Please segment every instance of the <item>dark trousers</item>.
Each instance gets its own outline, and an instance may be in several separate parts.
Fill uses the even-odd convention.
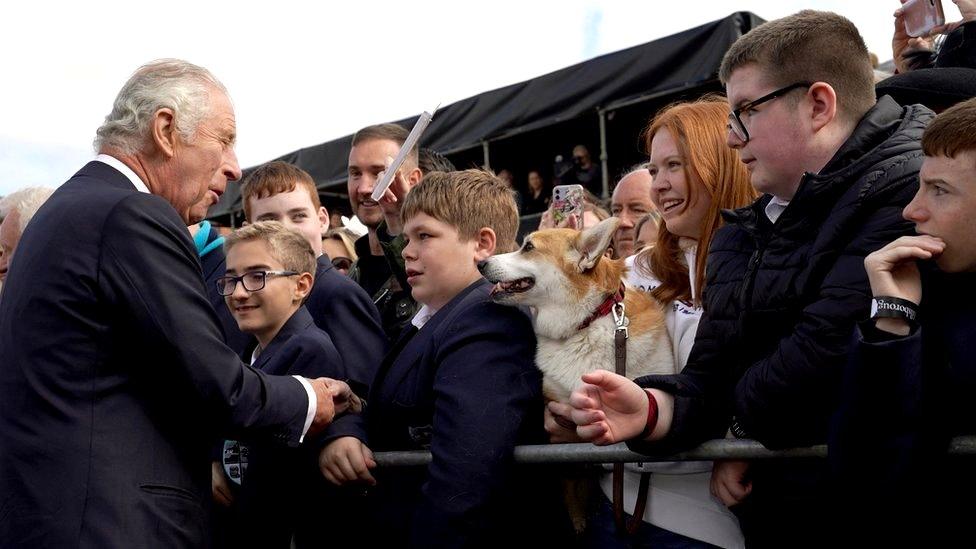
[[[585,548],[618,549],[713,549],[714,545],[679,534],[642,521],[637,531],[633,534],[621,533],[617,530],[611,502],[601,494],[593,515],[589,517],[581,545]],[[629,514],[624,516],[628,522],[632,518]]]
[[[838,524],[834,519],[836,515],[830,496],[828,468],[824,460],[786,460],[754,461],[750,469],[753,486],[751,494],[742,503],[731,508],[738,518],[749,549],[775,548],[838,547],[845,546]]]

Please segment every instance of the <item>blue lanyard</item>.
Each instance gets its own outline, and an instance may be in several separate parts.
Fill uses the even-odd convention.
[[[224,237],[220,236],[212,241],[208,245],[207,240],[210,233],[211,225],[209,221],[205,220],[199,224],[199,229],[194,238],[194,243],[198,253],[198,257],[202,257],[224,244]]]

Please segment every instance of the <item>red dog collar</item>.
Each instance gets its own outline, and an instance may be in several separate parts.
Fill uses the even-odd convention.
[[[621,283],[617,292],[607,297],[592,314],[577,327],[578,330],[582,330],[586,328],[594,321],[609,314],[614,306],[624,300],[625,291],[625,287],[623,283]]]

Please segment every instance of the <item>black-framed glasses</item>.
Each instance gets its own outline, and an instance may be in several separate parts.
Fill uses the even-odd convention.
[[[339,270],[349,270],[353,264],[353,260],[351,258],[340,256],[331,258],[331,262],[334,267]]]
[[[810,82],[798,82],[776,90],[759,98],[744,104],[730,112],[728,116],[729,121],[728,125],[728,129],[732,131],[735,136],[744,143],[748,142],[750,138],[748,131],[740,118],[741,113],[750,111],[761,104],[782,96],[798,88],[808,88],[814,84]]]
[[[220,295],[229,296],[233,294],[239,281],[246,291],[253,292],[261,290],[265,287],[267,277],[280,276],[293,276],[301,274],[295,271],[283,270],[262,270],[260,271],[249,271],[237,276],[226,276],[218,278],[216,281],[217,288]]]

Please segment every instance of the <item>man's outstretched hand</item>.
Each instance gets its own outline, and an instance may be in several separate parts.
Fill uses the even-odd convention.
[[[321,431],[333,421],[336,415],[349,411],[357,413],[362,410],[362,402],[345,382],[324,377],[307,380],[312,387],[316,397],[316,412],[307,435],[313,435]]]

